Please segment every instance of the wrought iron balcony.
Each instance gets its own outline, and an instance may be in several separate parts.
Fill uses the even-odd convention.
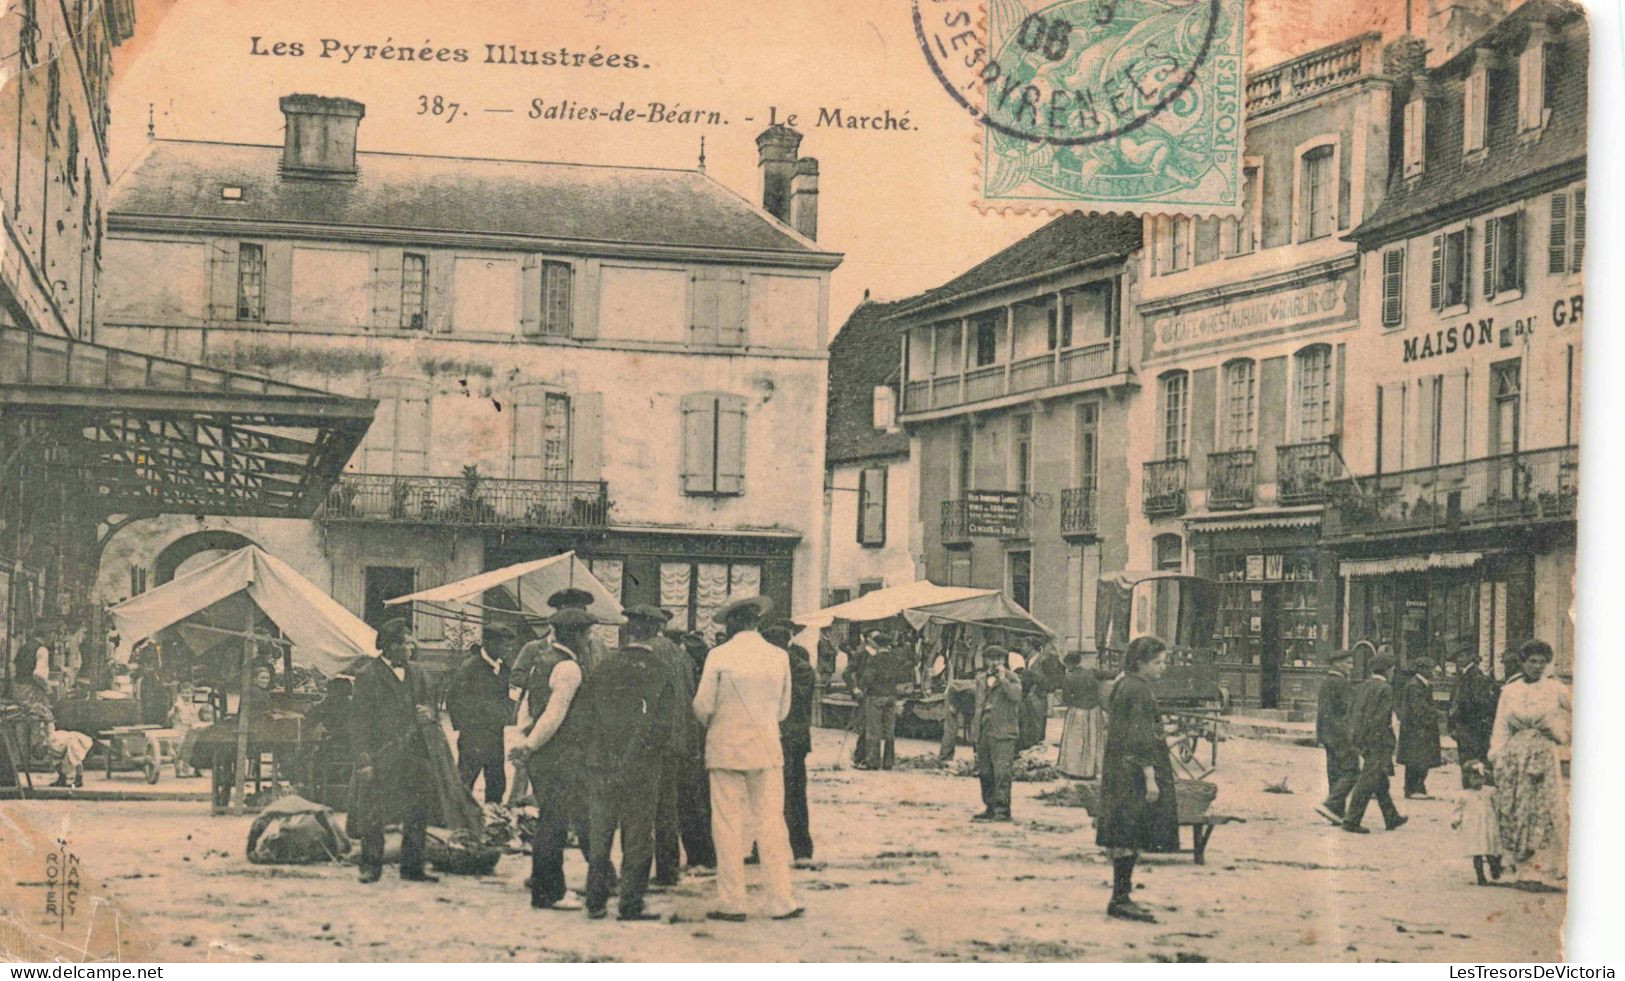
[[[942,502],[941,511],[941,537],[944,545],[953,546],[969,545],[970,539],[966,502],[962,500],[950,500]]]
[[[1210,509],[1242,509],[1252,507],[1255,501],[1256,471],[1256,451],[1251,449],[1209,453],[1207,504]]]
[[[1149,517],[1182,515],[1186,510],[1187,460],[1183,458],[1147,461],[1144,465],[1142,503],[1144,513]]]
[[[329,494],[320,516],[323,520],[339,522],[370,522],[520,529],[599,529],[608,526],[610,507],[606,482],[503,479],[474,475],[452,477],[355,473],[342,475]]]
[[[1098,534],[1096,489],[1092,481],[1081,487],[1063,489],[1061,493],[1061,511],[1060,522],[1062,535],[1069,537],[1090,537]]]
[[[1371,535],[1444,532],[1480,528],[1519,526],[1573,520],[1577,512],[1579,478],[1577,446],[1565,446],[1487,457],[1464,462],[1327,482],[1327,507],[1322,519],[1323,539],[1351,540]]]
[[[1325,497],[1325,483],[1332,478],[1335,459],[1335,446],[1332,437],[1293,444],[1280,445],[1277,449],[1277,497],[1280,504],[1289,506],[1320,503]]]

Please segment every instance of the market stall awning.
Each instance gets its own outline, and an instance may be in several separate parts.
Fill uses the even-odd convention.
[[[537,618],[546,618],[552,612],[545,603],[548,597],[559,590],[571,587],[586,590],[594,598],[588,609],[601,623],[620,624],[625,622],[621,604],[572,550],[558,555],[508,566],[407,595],[386,600],[385,606],[413,603],[446,606],[456,604],[480,604],[485,593],[494,589],[504,589],[524,614]]]
[[[282,560],[255,546],[246,546],[189,573],[110,608],[109,613],[120,636],[120,657],[125,661],[132,645],[192,616],[233,595],[244,592],[293,644],[293,663],[317,669],[328,675],[341,673],[357,657],[375,654],[375,631]]]
[[[22,450],[32,448],[53,479],[67,481],[102,515],[225,514],[244,516],[309,516],[320,504],[369,427],[377,402],[345,397],[264,378],[12,327],[0,328],[0,414],[28,420]]]
[[[915,628],[932,619],[947,621],[990,623],[1051,633],[1048,629],[997,590],[982,588],[942,586],[925,580],[874,591],[856,599],[791,619],[804,627],[821,629],[839,620],[856,623],[877,621],[903,615]]]

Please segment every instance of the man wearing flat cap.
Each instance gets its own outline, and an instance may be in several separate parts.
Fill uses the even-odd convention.
[[[352,701],[355,759],[355,801],[349,812],[349,833],[361,839],[360,882],[374,883],[382,876],[385,825],[399,821],[403,827],[399,877],[406,881],[433,882],[438,880],[423,869],[428,807],[436,795],[420,727],[434,724],[433,696],[422,672],[410,662],[416,643],[407,620],[399,617],[382,624],[376,637],[380,656],[370,660],[355,676]]]
[[[618,917],[624,921],[646,921],[660,918],[644,909],[644,899],[654,855],[656,821],[663,773],[678,720],[677,683],[670,664],[656,653],[652,642],[662,622],[659,612],[644,606],[627,610],[626,644],[606,658],[583,684],[577,708],[584,738],[589,800],[589,868],[585,902],[590,918],[607,916],[607,902],[617,876],[611,853],[616,832],[620,833],[623,864],[619,880]]]
[[[717,853],[718,908],[707,915],[715,920],[742,921],[746,916],[744,861],[751,831],[755,831],[766,885],[769,915],[779,920],[801,915],[803,909],[796,903],[791,884],[791,854],[784,814],[783,758],[778,725],[789,714],[793,694],[787,653],[767,642],[757,630],[760,621],[771,609],[771,601],[762,596],[731,602],[716,614],[725,627],[729,639],[709,652],[693,702],[694,714],[707,728],[705,755],[710,780],[713,837]]]
[[[1325,752],[1329,794],[1316,811],[1332,823],[1341,823],[1347,808],[1347,800],[1359,774],[1359,753],[1354,749],[1350,727],[1352,689],[1349,673],[1353,660],[1352,652],[1341,648],[1330,656],[1330,667],[1317,692],[1316,739]]]
[[[527,698],[536,718],[522,730],[525,739],[509,753],[516,764],[526,766],[538,805],[538,826],[532,845],[531,903],[538,909],[580,909],[568,899],[562,859],[569,829],[574,828],[584,843],[588,840],[585,803],[581,777],[583,739],[575,703],[584,677],[577,659],[596,620],[583,610],[566,608],[550,617],[553,639],[544,649],[531,648],[532,682]]]
[[[458,773],[471,792],[482,773],[484,777],[484,798],[487,803],[500,803],[506,790],[504,730],[512,719],[512,704],[509,700],[509,663],[514,637],[513,630],[493,623],[484,629],[484,644],[456,670],[445,704],[453,726],[458,731],[457,748]]]
[[[875,651],[864,660],[858,684],[863,696],[865,751],[861,767],[868,770],[892,769],[895,762],[895,742],[898,696],[900,688],[912,680],[911,664],[898,649],[895,637],[889,633],[882,632],[869,635]]]

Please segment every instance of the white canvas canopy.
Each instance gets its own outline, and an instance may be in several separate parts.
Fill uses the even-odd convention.
[[[115,657],[126,662],[133,644],[179,623],[238,593],[244,593],[279,628],[293,646],[293,662],[332,675],[340,673],[357,657],[375,654],[375,631],[282,560],[250,544],[196,570],[112,607],[109,612],[121,638]]]
[[[883,620],[902,615],[917,628],[930,621],[987,623],[1051,635],[1051,631],[996,589],[942,586],[925,580],[874,591],[856,599],[791,619],[808,628],[823,629],[838,620],[857,623]]]
[[[426,613],[455,616],[448,608],[460,604],[479,606],[485,593],[498,588],[505,590],[524,615],[543,619],[552,613],[545,603],[548,597],[559,590],[573,587],[590,593],[594,599],[588,609],[601,623],[620,624],[625,622],[621,604],[573,551],[554,556],[513,565],[385,601],[386,607],[410,603],[430,606]]]

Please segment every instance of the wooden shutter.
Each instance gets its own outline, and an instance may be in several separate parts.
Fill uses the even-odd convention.
[[[721,270],[717,282],[718,302],[717,343],[724,346],[743,346],[746,339],[746,320],[748,315],[747,284],[743,271],[732,269]]]
[[[1498,259],[1500,266],[1512,268],[1512,281],[1509,288],[1521,291],[1525,286],[1524,263],[1522,255],[1522,244],[1524,211],[1520,210],[1502,218],[1498,246]]]
[[[1439,464],[1457,463],[1465,459],[1467,396],[1467,376],[1464,370],[1457,370],[1443,376],[1442,385],[1439,442]]]
[[[292,277],[292,242],[284,240],[274,240],[267,243],[265,251],[266,268],[263,286],[265,319],[268,324],[286,324],[291,322],[291,306],[293,286]]]
[[[719,295],[718,270],[713,267],[698,267],[690,273],[690,290],[691,324],[689,342],[693,345],[716,345],[718,341],[719,307]]]
[[[1539,45],[1535,45],[1525,49],[1519,56],[1518,73],[1518,116],[1520,129],[1529,129],[1538,124],[1538,120],[1532,120],[1533,114],[1532,108],[1536,103],[1532,101],[1534,97],[1532,66]]]
[[[887,506],[887,485],[888,471],[885,466],[866,468],[860,472],[861,483],[859,525],[859,543],[871,546],[884,546],[886,538]]]
[[[716,446],[716,494],[740,494],[744,493],[745,471],[745,400],[737,396],[720,396],[717,401]]]
[[[1382,283],[1382,322],[1384,326],[1394,326],[1401,323],[1403,316],[1403,297],[1406,250],[1402,247],[1389,250],[1383,254]]]
[[[1431,266],[1430,307],[1434,310],[1440,310],[1443,305],[1443,279],[1444,235],[1438,234],[1433,236]]]
[[[1391,473],[1404,469],[1405,457],[1403,445],[1407,382],[1396,382],[1381,386],[1379,396],[1382,409],[1381,413],[1379,473]]]
[[[579,481],[597,481],[603,479],[603,411],[604,401],[602,393],[582,393],[574,396],[572,403],[571,465],[572,479]]]
[[[455,253],[448,250],[436,250],[428,255],[428,274],[427,318],[429,330],[436,332],[450,332],[453,326]]]
[[[1550,218],[1548,244],[1548,273],[1554,275],[1563,274],[1568,270],[1569,260],[1568,237],[1569,213],[1569,195],[1565,192],[1555,192],[1550,197]]]
[[[522,294],[521,315],[521,333],[525,336],[538,336],[542,334],[544,292],[545,288],[542,259],[536,255],[526,255],[523,260],[521,283]]]
[[[430,439],[430,403],[428,391],[414,388],[404,392],[397,409],[398,415],[396,457],[397,473],[416,475],[427,473],[427,455]]]
[[[1185,412],[1187,473],[1190,487],[1205,487],[1208,455],[1214,450],[1218,372],[1217,368],[1203,368],[1188,375],[1185,396],[1187,400]]]
[[[1573,225],[1571,259],[1569,266],[1569,272],[1580,273],[1583,268],[1583,257],[1585,245],[1586,221],[1585,188],[1581,187],[1573,192]]]
[[[230,322],[236,320],[238,244],[234,239],[211,239],[208,247],[209,265],[208,320],[212,322]]]
[[[510,473],[515,480],[541,480],[543,475],[543,441],[545,402],[545,391],[539,387],[531,385],[519,388],[513,393],[511,406],[512,418],[510,454]]]
[[[682,438],[681,473],[684,494],[710,494],[715,490],[714,452],[715,402],[713,396],[691,395],[683,398],[681,409]]]
[[[373,282],[373,325],[376,329],[394,331],[401,329],[404,249],[380,246],[374,249],[373,256],[374,267]]]
[[[377,400],[377,408],[361,447],[360,466],[363,473],[389,474],[394,472],[394,449],[397,439],[399,396],[397,382],[383,380],[368,387],[368,396]]]
[[[1482,285],[1483,295],[1487,298],[1492,298],[1496,295],[1498,262],[1498,249],[1501,236],[1500,218],[1491,218],[1485,221],[1485,233],[1483,245],[1483,281]]]
[[[1332,402],[1333,400],[1332,434],[1340,436],[1343,432],[1344,416],[1344,394],[1347,360],[1346,344],[1338,343],[1334,350]]]

